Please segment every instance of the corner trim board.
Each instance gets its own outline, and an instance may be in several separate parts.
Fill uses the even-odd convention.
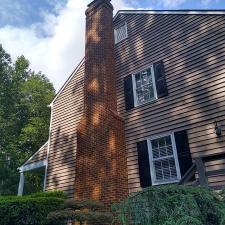
[[[50,119],[49,132],[49,136],[47,150],[46,164],[45,171],[44,183],[44,187],[43,189],[45,192],[46,188],[47,178],[48,162],[50,147],[51,133],[52,125],[53,111],[53,107],[54,109],[52,102],[51,104],[51,112]]]

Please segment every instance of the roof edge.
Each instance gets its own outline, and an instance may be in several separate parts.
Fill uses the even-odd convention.
[[[183,15],[225,15],[225,9],[223,10],[195,10],[185,9],[183,10],[119,10],[114,17],[114,21],[118,16],[118,15],[123,14],[166,14]]]
[[[48,144],[49,140],[47,141],[34,153],[33,152],[33,156],[32,154],[28,160],[26,160],[20,167],[16,168],[19,169],[26,165],[28,162],[34,158],[35,155],[36,157],[37,153],[38,153]]]
[[[50,104],[48,105],[51,107],[52,107],[55,101],[67,85],[74,76],[79,69],[83,63],[85,59],[85,57],[84,57],[73,71],[66,81],[64,83],[57,93],[54,97]]]

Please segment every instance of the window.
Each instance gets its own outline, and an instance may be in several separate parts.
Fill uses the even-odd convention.
[[[179,165],[175,141],[174,134],[167,134],[169,135],[159,136],[154,138],[150,138],[148,141],[149,156],[150,162],[150,167],[152,182],[153,185],[161,184],[172,183],[179,181],[181,178],[180,170]]]
[[[147,69],[133,75],[133,82],[134,96],[134,100],[135,106],[141,105],[143,104],[154,100],[157,99],[157,95],[155,85],[154,73],[153,66],[151,66],[151,67]]]
[[[115,45],[116,44],[123,40],[127,38],[128,34],[127,33],[127,23],[124,23],[123,25],[119,27],[114,30],[115,41]]]
[[[125,104],[125,108],[126,110],[130,110],[135,107],[152,101],[156,99],[162,98],[168,96],[168,92],[165,73],[163,60],[153,63],[153,64],[140,72],[128,75],[129,76],[124,77],[124,90]]]
[[[140,183],[141,187],[145,188],[149,186],[162,184],[173,183],[178,182],[186,173],[190,168],[193,164],[190,150],[188,138],[188,134],[186,130],[177,131],[177,132],[159,135],[137,142],[138,163]]]

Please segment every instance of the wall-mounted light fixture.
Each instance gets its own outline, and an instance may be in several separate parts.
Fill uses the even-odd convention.
[[[225,126],[221,125],[218,125],[217,121],[215,121],[214,124],[215,132],[217,136],[221,136],[222,135],[223,127]]]

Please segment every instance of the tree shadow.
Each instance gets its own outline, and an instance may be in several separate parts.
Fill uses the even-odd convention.
[[[115,26],[126,22],[128,27],[128,38],[117,44],[115,49],[117,85],[118,107],[119,113],[125,118],[126,132],[126,141],[128,153],[128,163],[130,167],[135,167],[135,171],[129,172],[129,180],[130,186],[138,187],[138,168],[136,167],[137,161],[136,142],[147,138],[152,135],[181,130],[188,130],[189,142],[193,157],[222,152],[225,146],[224,137],[217,138],[214,132],[214,121],[217,120],[221,124],[225,124],[225,119],[224,114],[225,106],[224,102],[225,98],[224,86],[225,78],[225,41],[224,37],[225,31],[225,24],[224,15],[219,16],[213,15],[176,15],[120,14],[114,22]],[[154,102],[133,109],[129,111],[125,111],[125,106],[123,94],[123,78],[128,75],[143,69],[162,59],[165,65],[165,70],[169,95]]]
[[[49,160],[47,175],[47,190],[54,190],[58,189],[66,192],[69,198],[73,198],[74,194],[75,170],[75,163],[77,144],[77,126],[80,120],[83,110],[83,105],[81,104],[83,100],[83,85],[84,73],[83,75],[84,68],[82,64],[73,76],[73,77],[55,101],[54,103],[52,121],[50,141],[49,155],[48,162]]]

